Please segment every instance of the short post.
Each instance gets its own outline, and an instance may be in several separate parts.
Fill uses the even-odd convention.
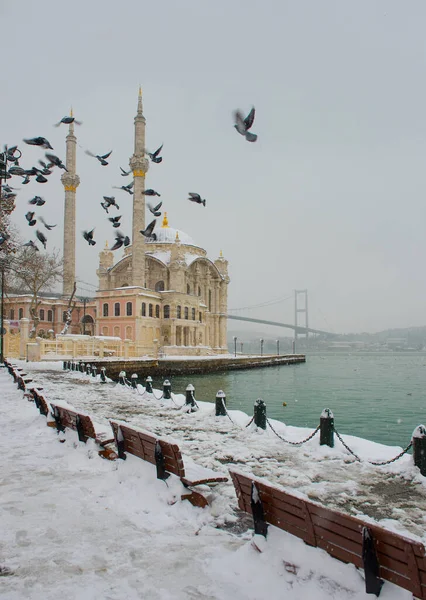
[[[332,448],[334,447],[334,415],[330,409],[326,408],[321,414],[320,419],[320,445],[326,445]]]
[[[163,399],[171,399],[171,391],[172,387],[170,382],[167,378],[163,383]]]
[[[236,357],[237,351],[237,336],[235,336],[233,337],[234,345],[234,357]]]
[[[148,393],[152,393],[153,391],[152,384],[152,380],[151,376],[148,376],[145,381],[145,391]]]
[[[296,352],[296,344],[294,339],[292,342],[292,353],[295,354]]]
[[[105,383],[106,383],[106,369],[105,367],[101,367],[100,372],[100,377],[102,382]]]
[[[89,362],[86,366],[86,374],[90,376],[91,374],[91,370],[92,368],[90,363]]]
[[[84,362],[80,362],[79,367],[80,372],[84,373],[85,371],[85,364]]]
[[[75,371],[75,364],[74,360],[71,364],[71,370],[74,371]]]
[[[69,359],[67,362],[67,369],[70,370],[71,370],[71,362]]]
[[[126,376],[126,372],[124,371],[120,371],[119,376],[119,383],[124,386],[125,384],[126,386],[126,380],[125,382]]]
[[[92,370],[92,377],[95,378],[96,378],[97,373],[97,369],[96,365],[93,365]]]
[[[264,340],[262,337],[260,340],[260,353],[262,357],[263,355],[263,350]]]
[[[243,352],[243,342],[240,342],[240,351],[242,355]]]
[[[255,401],[254,406],[254,422],[256,426],[265,430],[266,430],[266,405],[263,400],[260,398]]]
[[[226,397],[225,393],[221,390],[219,390],[216,395],[215,409],[215,416],[226,416]]]
[[[138,375],[135,373],[131,375],[131,382],[132,388],[137,389],[138,379]]]
[[[63,370],[67,370],[67,361],[63,361]]]
[[[192,384],[188,384],[187,388],[186,389],[186,400],[185,404],[190,406],[195,409],[196,409],[195,398],[195,393],[194,395],[195,390],[194,386]]]
[[[280,346],[279,339],[276,340],[277,348],[277,356],[279,356],[280,352]]]
[[[414,465],[418,467],[422,476],[426,476],[426,429],[424,425],[418,425],[414,431],[412,437],[413,453]]]

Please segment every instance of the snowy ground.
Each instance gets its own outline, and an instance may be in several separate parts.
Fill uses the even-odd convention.
[[[100,459],[91,445],[79,444],[71,433],[63,445],[32,403],[28,403],[5,370],[0,369],[0,394],[3,409],[0,414],[2,462],[0,508],[0,567],[10,569],[10,575],[0,578],[0,597],[8,600],[91,599],[222,599],[244,600],[307,599],[352,599],[365,598],[363,578],[353,566],[343,564],[286,533],[271,527],[265,552],[261,555],[251,547],[247,519],[234,512],[236,501],[231,484],[217,485],[212,507],[201,510],[185,502],[171,503],[181,490],[179,481],[170,482],[170,488],[156,479],[154,467],[129,455],[127,461],[110,462]],[[271,433],[244,429],[248,416],[233,410],[234,426],[228,418],[214,418],[212,404],[200,403],[200,412],[187,415],[171,404],[162,406],[155,398],[148,400],[115,384],[102,384],[83,374],[61,372],[58,366],[23,363],[51,401],[62,399],[93,414],[96,420],[106,422],[106,416],[121,418],[161,434],[170,434],[178,440],[184,453],[205,466],[223,470],[232,463],[317,498],[354,500],[367,484],[385,488],[396,480],[418,494],[411,507],[396,509],[388,506],[392,519],[385,522],[390,528],[422,535],[426,494],[423,480],[406,456],[386,469],[348,462],[348,457],[339,445],[335,449],[319,448],[317,437],[301,448],[288,447]],[[399,450],[344,436],[358,454],[374,459],[394,456]],[[384,600],[410,598],[410,594],[386,582],[381,595]],[[291,439],[302,439],[309,431],[273,423],[280,433]],[[374,505],[374,493],[370,493],[369,500]]]

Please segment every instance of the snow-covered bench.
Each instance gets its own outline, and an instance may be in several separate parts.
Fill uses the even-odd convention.
[[[58,432],[61,432],[68,428],[75,430],[78,435],[79,441],[86,443],[89,438],[93,439],[101,448],[99,454],[103,457],[112,460],[118,457],[115,451],[109,446],[114,443],[114,439],[109,429],[97,424],[96,428],[91,416],[85,413],[79,412],[72,407],[56,403],[50,403],[51,413],[54,419]]]
[[[366,593],[379,595],[383,583],[382,579],[389,581],[411,592],[415,598],[426,599],[426,566],[425,549],[422,543],[357,518],[323,506],[305,499],[266,481],[236,470],[229,470],[237,494],[239,509],[253,515],[255,532],[254,545],[262,551],[261,535],[266,538],[269,523],[300,538],[309,545],[323,549],[332,556],[346,563],[351,563],[365,571]]]
[[[179,446],[173,441],[166,438],[160,438],[142,429],[129,425],[124,422],[111,420],[110,422],[115,438],[118,451],[118,458],[126,459],[126,451],[157,466],[157,477],[164,480],[171,474],[177,475],[185,487],[190,488],[200,485],[209,485],[228,481],[227,476],[193,463],[184,464],[182,455]],[[190,494],[183,494],[181,499],[187,499],[194,505],[203,507],[208,504],[206,498],[198,491],[192,490]]]

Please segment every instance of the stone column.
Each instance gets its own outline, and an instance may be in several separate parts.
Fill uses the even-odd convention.
[[[176,344],[176,324],[174,320],[172,320],[171,323],[171,335],[170,344],[171,346],[175,346]]]
[[[20,358],[26,358],[26,345],[29,339],[29,326],[30,322],[28,318],[22,318],[20,321]]]

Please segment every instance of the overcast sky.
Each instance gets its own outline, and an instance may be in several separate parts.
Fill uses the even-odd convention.
[[[123,185],[118,166],[126,168],[133,149],[133,119],[136,113],[138,86],[142,84],[148,148],[152,151],[164,142],[163,164],[151,164],[146,184],[160,192],[171,226],[185,231],[215,259],[221,250],[230,263],[229,308],[247,306],[291,296],[295,288],[308,288],[311,326],[338,332],[376,331],[387,328],[426,324],[426,201],[426,41],[425,34],[426,6],[423,0],[320,0],[164,0],[160,2],[95,0],[64,3],[53,0],[0,2],[1,48],[0,143],[19,144],[23,137],[47,136],[58,155],[65,159],[66,126],[55,129],[52,125],[73,108],[83,125],[75,130],[78,137],[77,171],[82,181],[77,191],[77,278],[96,286],[98,254],[107,239],[112,245],[115,233],[99,203],[104,195],[112,195],[111,185]],[[26,239],[35,232],[26,225],[27,200],[38,193],[48,201],[39,213],[58,227],[49,234],[48,249],[62,248],[64,192],[57,169],[47,184],[30,183],[19,192],[14,218]],[[233,128],[232,111],[237,107],[247,113],[254,104],[257,112],[253,130],[259,136],[257,144],[248,144]],[[248,316],[293,322],[293,300],[245,312]],[[115,190],[125,232],[131,232],[131,195]],[[85,148],[101,154],[113,149],[108,168],[84,154]],[[26,145],[23,166],[29,168],[44,152]],[[81,236],[81,230],[94,227],[97,246],[89,248]],[[207,201],[206,208],[187,202],[187,192],[199,192]]]

